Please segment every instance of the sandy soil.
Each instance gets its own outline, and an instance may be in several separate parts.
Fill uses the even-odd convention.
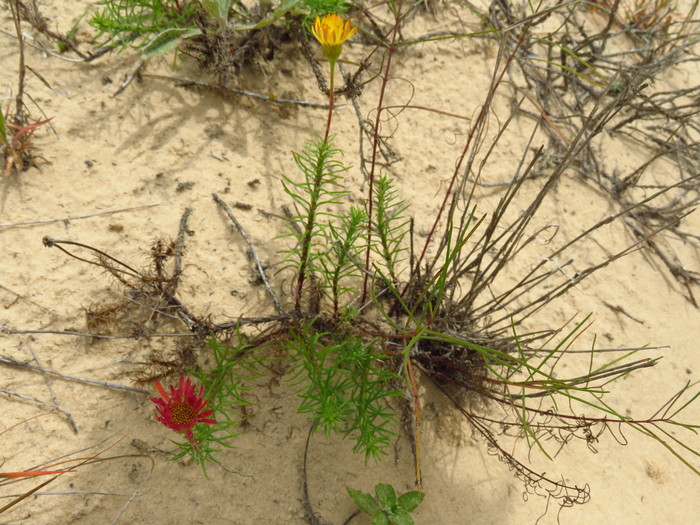
[[[192,208],[180,299],[195,313],[223,322],[273,311],[263,287],[253,286],[245,245],[211,198],[212,192],[251,208],[235,210],[264,262],[277,263],[282,222],[257,211],[277,212],[290,200],[281,190],[279,175],[295,173],[291,153],[325,125],[326,111],[175,87],[171,81],[145,76],[114,97],[118,85],[139,61],[133,53],[108,55],[90,64],[67,61],[27,48],[27,89],[33,114],[52,117],[52,131],[43,130],[36,139],[38,166],[2,183],[0,222],[0,325],[17,330],[85,331],[85,308],[118,297],[118,284],[98,269],[41,246],[43,236],[91,244],[138,268],[145,265],[154,239],[175,237],[184,208]],[[207,481],[196,465],[165,461],[173,450],[173,434],[155,420],[149,396],[52,378],[51,387],[62,409],[73,416],[78,432],[73,432],[64,415],[34,401],[2,394],[1,446],[2,472],[18,471],[71,454],[123,457],[88,466],[47,486],[50,495],[33,496],[0,517],[7,524],[130,523],[168,524],[181,523],[306,523],[301,484],[302,454],[308,428],[289,383],[264,377],[251,381],[249,425],[220,458],[226,469],[212,467]],[[524,496],[524,488],[428,386],[424,384],[423,475],[427,497],[415,514],[417,524],[631,523],[638,524],[692,524],[700,511],[700,480],[658,444],[626,429],[624,448],[607,434],[591,454],[584,442],[573,442],[551,463],[533,450],[533,469],[591,488],[590,503],[566,509],[535,495]],[[659,365],[620,382],[611,400],[621,412],[649,416],[687,381],[697,380],[699,369],[700,312],[685,297],[679,284],[642,250],[602,270],[530,321],[531,327],[552,328],[574,315],[593,314],[594,324],[580,340],[580,348],[605,347],[663,346]],[[416,104],[472,116],[490,81],[496,48],[460,38],[456,43],[425,44],[398,54],[388,104]],[[141,388],[132,381],[136,363],[172,343],[166,339],[98,339],[42,334],[0,335],[0,357],[36,363],[65,374]],[[429,224],[469,123],[433,114],[405,111],[391,143],[403,159],[394,172],[418,224]],[[350,443],[317,434],[311,442],[309,488],[316,510],[332,523],[342,523],[355,509],[344,487],[369,490],[378,482],[391,482],[399,490],[413,489],[411,448],[403,434],[384,463],[367,465],[352,454]],[[562,180],[539,214],[535,225],[559,224],[557,243],[563,243],[617,209],[610,199],[573,176]],[[307,65],[296,55],[296,63],[279,63],[292,53],[282,50],[277,60],[241,75],[240,88],[324,103]],[[504,139],[484,174],[488,182],[509,179],[532,126],[525,119]],[[624,225],[615,223],[578,249],[568,275],[632,242]],[[1,389],[54,404],[42,374],[0,365]],[[352,165],[359,126],[350,105],[338,109],[333,128]],[[90,2],[59,0],[41,3],[54,28],[65,31]],[[0,67],[5,94],[16,87],[17,41],[0,33]],[[185,61],[172,70],[172,57],[148,61],[144,73],[202,78],[195,65]],[[667,72],[656,88],[700,83],[700,64]],[[613,143],[608,161],[623,172],[639,164],[639,152],[628,145]],[[438,30],[456,20],[457,12],[446,8],[445,20],[425,14],[406,29],[417,34],[426,27]],[[496,206],[499,190],[479,188],[479,210],[488,213]],[[691,270],[700,271],[697,248],[678,244],[676,249]],[[537,242],[519,264],[528,269],[551,249]],[[362,174],[353,168],[346,182],[358,202],[361,198]],[[28,490],[32,483],[3,484],[2,498]],[[363,108],[372,108],[379,87],[373,82],[361,98]],[[700,422],[700,406],[689,407],[685,420]],[[686,229],[700,232],[700,216],[689,216]],[[359,57],[367,50],[351,42],[346,52]],[[507,117],[507,97],[502,97],[497,115]],[[3,10],[2,27],[11,32],[11,19]],[[687,435],[690,444],[700,449],[700,439]],[[281,292],[290,286],[284,280],[276,285]]]

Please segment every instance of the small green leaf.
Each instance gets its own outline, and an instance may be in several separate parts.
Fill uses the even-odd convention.
[[[391,518],[391,523],[394,525],[414,525],[414,521],[408,511],[400,507],[396,509]]]
[[[409,512],[415,509],[423,500],[426,494],[421,492],[415,491],[405,493],[398,498],[398,503],[401,508]]]
[[[391,485],[387,484],[377,484],[375,488],[376,495],[378,500],[380,504],[383,509],[390,509],[397,504],[397,498],[394,489]]]
[[[7,144],[7,134],[5,118],[1,108],[0,109],[0,136],[2,139],[3,143]]]
[[[379,506],[374,497],[369,494],[363,492],[358,490],[354,490],[348,487],[347,490],[350,496],[356,504],[358,508],[370,516],[375,515],[379,509]]]
[[[220,28],[226,27],[228,20],[228,14],[231,8],[232,0],[201,0],[202,6],[210,17],[216,19]]]
[[[390,525],[390,521],[389,518],[385,512],[380,510],[375,514],[371,523],[371,525]]]
[[[144,47],[142,57],[145,58],[164,54],[178,46],[181,40],[201,34],[201,29],[192,27],[190,28],[172,28],[164,30],[160,33]]]

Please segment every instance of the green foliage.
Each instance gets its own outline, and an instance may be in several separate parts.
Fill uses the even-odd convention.
[[[293,217],[290,233],[297,241],[295,247],[287,252],[287,261],[304,282],[308,272],[316,272],[320,280],[318,287],[331,302],[334,316],[342,307],[341,298],[347,293],[357,289],[357,283],[353,280],[361,275],[362,255],[367,245],[367,211],[357,207],[351,207],[346,216],[340,214],[341,208],[349,193],[342,184],[342,177],[348,168],[341,162],[333,158],[343,153],[332,146],[332,140],[307,142],[302,153],[294,154],[294,159],[303,176],[302,182],[298,182],[284,175],[282,181],[285,192],[296,202],[299,213]],[[402,254],[406,251],[405,240],[410,222],[405,213],[408,207],[404,201],[399,199],[391,178],[382,175],[377,181],[373,204],[376,211],[372,223],[373,233],[372,242],[373,252],[379,256],[379,266],[385,270],[394,284],[398,279]],[[297,293],[297,301],[301,293],[300,288]]]
[[[102,0],[97,4],[103,7],[88,22],[99,31],[98,38],[107,36],[101,45],[110,45],[120,48],[130,45],[136,48],[144,47],[158,35],[167,30],[178,28],[194,27],[194,16],[199,6],[199,2],[183,0]]]
[[[243,384],[243,380],[256,376],[255,361],[243,357],[248,346],[243,344],[233,347],[220,343],[213,337],[208,342],[214,361],[214,366],[207,370],[191,370],[192,375],[198,378],[202,385],[208,408],[214,411],[211,417],[217,421],[214,425],[199,423],[193,428],[194,442],[175,442],[181,449],[172,459],[172,461],[189,455],[200,466],[206,476],[206,467],[208,463],[220,464],[214,455],[224,448],[232,448],[230,441],[238,435],[237,428],[241,418],[241,407],[249,404],[242,398],[242,393],[248,389]]]
[[[345,13],[350,7],[350,3],[345,0],[302,0],[309,12],[303,16],[302,24],[306,27],[313,22],[316,17],[322,17],[328,14],[336,13],[340,15]]]
[[[215,365],[205,371],[201,370],[193,370],[192,374],[200,380],[207,395],[211,409],[215,410],[215,414],[228,421],[239,418],[240,407],[247,404],[242,397],[242,393],[248,389],[242,385],[245,380],[249,380],[257,375],[256,367],[256,361],[248,357],[243,357],[249,347],[246,343],[233,347],[219,342],[212,336],[208,342]]]
[[[202,6],[210,19],[217,21],[220,29],[227,27],[229,14],[232,4],[232,0],[201,0]]]
[[[319,264],[318,268],[322,278],[321,287],[324,293],[333,302],[333,313],[338,314],[341,296],[354,290],[354,286],[344,286],[343,282],[349,282],[354,278],[359,277],[360,271],[358,267],[364,246],[363,238],[367,217],[366,211],[356,207],[351,207],[349,215],[342,217],[340,228],[329,222],[325,233],[328,248],[319,254]]]
[[[195,37],[209,31],[230,37],[226,30],[237,31],[257,30],[288,19],[301,17],[302,25],[307,28],[315,17],[331,13],[344,13],[350,6],[345,0],[281,0],[274,2],[260,1],[259,14],[253,16],[250,11],[237,0],[99,0],[99,8],[88,22],[98,30],[97,40],[101,40],[100,46],[111,46],[120,49],[130,46],[142,50],[144,57],[160,55],[177,48],[186,39]]]
[[[392,429],[396,422],[396,417],[389,403],[390,398],[400,396],[401,392],[392,388],[391,383],[398,377],[382,365],[387,359],[374,342],[368,342],[349,334],[332,334],[314,331],[313,324],[309,324],[291,332],[287,348],[294,365],[294,380],[299,387],[298,395],[302,399],[299,412],[308,414],[315,423],[315,428],[321,428],[327,433],[339,433],[355,441],[353,452],[363,452],[367,461],[371,456],[378,460],[390,443],[390,439],[395,433]]]
[[[4,145],[8,144],[6,118],[2,108],[0,108],[0,140]]]
[[[333,158],[343,153],[332,146],[332,137],[326,141],[316,140],[307,142],[304,146],[304,150],[300,153],[293,153],[293,157],[296,164],[303,176],[303,181],[297,182],[284,175],[282,181],[284,190],[295,202],[300,209],[300,214],[294,217],[295,222],[306,225],[299,237],[299,240],[308,237],[316,241],[324,227],[319,220],[325,217],[334,218],[338,216],[323,208],[333,205],[341,206],[348,193],[341,184],[342,175],[348,168]]]
[[[386,484],[376,484],[375,489],[376,498],[369,494],[358,490],[347,488],[350,496],[360,510],[372,517],[372,525],[413,525],[413,519],[410,514],[424,499],[425,494],[417,491],[406,492],[398,498],[392,485]]]
[[[359,337],[352,332],[360,313],[346,296],[357,289],[362,266],[361,258],[367,244],[368,213],[363,209],[351,206],[346,216],[339,213],[348,194],[342,183],[342,178],[347,169],[336,157],[340,154],[330,140],[307,142],[302,153],[294,154],[294,159],[303,176],[301,181],[295,181],[285,175],[282,179],[284,190],[295,202],[298,213],[293,218],[290,235],[297,240],[295,247],[287,252],[287,260],[297,277],[296,308],[301,315],[303,305],[301,299],[307,275],[313,275],[313,284],[331,303],[333,332],[320,331],[314,326],[322,321],[315,318],[322,306],[311,306],[310,319],[292,330],[287,345],[294,367],[294,379],[300,387],[298,394],[301,399],[300,412],[309,414],[316,428],[323,428],[326,433],[336,432],[355,440],[354,451],[378,459],[385,451],[392,435],[396,417],[389,403],[390,398],[403,395],[391,383],[402,379],[388,369],[390,361],[378,341]],[[378,233],[377,245],[385,257],[385,265],[395,273],[407,222],[402,216],[407,207],[397,197],[389,178],[383,177],[379,186],[375,206],[379,211],[375,222]]]
[[[307,142],[302,153],[294,153],[294,161],[304,177],[300,183],[286,176],[282,178],[283,189],[296,203],[299,213],[291,219],[296,227],[291,227],[290,234],[297,239],[297,246],[288,252],[287,260],[291,263],[298,276],[296,302],[298,307],[303,285],[308,273],[314,266],[315,259],[325,250],[324,239],[331,235],[327,221],[337,219],[337,215],[328,207],[341,206],[348,193],[341,184],[342,175],[348,169],[339,161],[333,158],[342,152],[332,146],[332,138],[325,140],[318,140]]]
[[[300,412],[309,414],[316,428],[323,428],[326,433],[336,432],[355,440],[354,451],[364,453],[366,460],[370,457],[379,458],[389,444],[396,418],[389,404],[390,398],[403,395],[391,385],[400,378],[386,367],[390,362],[377,341],[364,339],[353,334],[353,324],[360,314],[345,297],[357,288],[360,274],[360,259],[366,245],[368,216],[365,210],[352,206],[346,216],[338,213],[348,194],[341,181],[347,169],[336,157],[341,153],[330,140],[307,142],[302,153],[294,154],[294,159],[303,177],[301,181],[295,181],[285,175],[282,179],[284,190],[296,203],[298,214],[294,216],[290,234],[296,241],[296,246],[287,252],[287,261],[297,275],[297,309],[302,307],[301,296],[307,275],[314,274],[313,284],[332,304],[332,322],[335,328],[331,333],[317,330],[318,319],[308,320],[292,330],[287,345],[290,357],[294,364],[294,380],[299,386]],[[398,229],[395,225],[396,211],[406,209],[397,205],[394,193],[388,188],[381,200],[383,224],[388,251],[396,252],[398,244],[393,237]],[[320,312],[308,312],[313,316]]]
[[[394,283],[398,280],[400,257],[407,248],[403,245],[403,241],[409,230],[410,220],[404,216],[408,206],[404,201],[399,199],[391,178],[383,174],[375,183],[374,200],[374,207],[376,212],[373,218],[373,227],[376,233],[372,248],[380,257],[383,262],[384,267]]]
[[[76,19],[71,27],[68,31],[65,36],[66,41],[72,41],[75,37],[82,22],[88,11],[92,6],[88,5],[83,13]],[[68,50],[68,46],[66,45],[65,41],[57,41],[57,47],[58,51],[62,53]]]
[[[194,27],[190,28],[172,28],[164,30],[146,44],[143,48],[142,56],[146,57],[162,55],[177,48],[183,39],[190,38],[201,34],[201,29]]]
[[[344,14],[350,7],[350,3],[345,0],[303,0],[310,12],[310,16],[322,16],[333,13],[338,14]]]
[[[260,2],[261,18],[252,18],[246,8],[231,11],[234,4],[240,4],[239,0],[167,0],[101,0],[98,4],[101,8],[90,19],[89,24],[98,30],[98,39],[104,37],[101,45],[109,45],[123,49],[126,45],[141,49],[145,48],[145,56],[159,55],[174,48],[184,39],[199,35],[203,28],[196,14],[201,13],[210,25],[221,31],[230,27],[237,31],[243,31],[259,29],[281,21],[290,16],[302,18],[302,24],[306,27],[317,16],[322,16],[329,13],[344,13],[350,6],[345,0],[280,0],[274,5],[270,2]],[[235,23],[231,23],[231,16],[237,16]],[[150,45],[156,39],[160,41],[158,45]]]

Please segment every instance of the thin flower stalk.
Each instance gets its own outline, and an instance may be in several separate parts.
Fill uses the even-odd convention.
[[[334,13],[320,17],[316,17],[314,23],[311,28],[311,32],[321,45],[324,56],[328,59],[330,66],[329,111],[325,135],[325,140],[327,140],[329,135],[334,103],[334,89],[335,65],[341,54],[344,42],[348,40],[356,31],[358,27],[353,27],[349,20],[346,21],[338,15]]]

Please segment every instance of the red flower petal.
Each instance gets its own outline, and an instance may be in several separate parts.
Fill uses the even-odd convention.
[[[158,391],[165,402],[169,402],[170,398],[163,387],[162,386],[158,381],[155,381],[155,386]]]

